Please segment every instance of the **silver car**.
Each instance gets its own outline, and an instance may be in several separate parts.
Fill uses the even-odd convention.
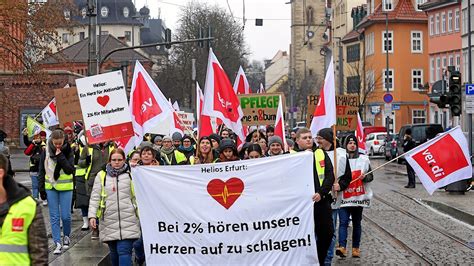
[[[373,156],[377,154],[384,154],[385,148],[385,139],[387,134],[384,132],[377,132],[375,133],[370,133],[366,138],[366,147],[369,154],[369,156]]]

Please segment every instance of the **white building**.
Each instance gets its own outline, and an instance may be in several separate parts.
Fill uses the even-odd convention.
[[[289,57],[287,52],[279,50],[271,60],[269,65],[265,68],[265,88],[268,93],[270,89],[277,91],[284,82],[288,80],[289,66]]]
[[[469,82],[468,77],[469,79],[468,72],[468,65],[470,61],[472,65],[472,59],[474,52],[473,46],[474,44],[474,0],[471,0],[471,33],[470,31],[471,37],[471,58],[468,58],[468,35],[469,37],[468,30],[468,17],[467,0],[462,0],[462,20],[461,24],[462,48],[463,60],[462,58],[463,65],[461,70],[463,82],[467,83]],[[471,76],[474,80],[474,68],[471,66]],[[471,79],[471,84],[473,81]]]

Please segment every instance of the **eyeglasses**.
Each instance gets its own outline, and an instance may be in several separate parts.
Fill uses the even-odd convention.
[[[123,159],[111,159],[112,162],[119,162],[123,161]]]

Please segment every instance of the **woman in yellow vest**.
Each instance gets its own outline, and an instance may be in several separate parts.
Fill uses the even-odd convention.
[[[39,182],[40,195],[42,199],[46,199],[46,194],[48,201],[53,240],[56,245],[53,254],[60,255],[63,249],[68,249],[70,244],[71,222],[71,206],[73,191],[73,175],[75,171],[74,162],[74,154],[69,144],[67,143],[64,131],[60,129],[56,129],[51,134],[50,138],[47,142],[47,146],[40,159]],[[60,218],[62,223],[64,239],[61,243],[61,237]]]
[[[140,226],[137,211],[132,181],[126,159],[125,152],[120,148],[112,150],[105,171],[100,171],[95,179],[89,205],[89,221],[92,228],[97,228],[96,218],[100,220],[99,227],[100,225],[99,236],[101,241],[107,243],[109,247],[112,265],[132,265],[132,243],[140,237]]]
[[[0,154],[0,265],[47,265],[48,261],[48,240],[41,209],[36,201],[30,195],[30,191],[24,186],[16,182],[13,177],[7,174],[8,170],[8,159],[4,155]]]

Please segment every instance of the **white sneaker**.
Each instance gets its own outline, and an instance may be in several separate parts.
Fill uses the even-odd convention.
[[[70,238],[68,236],[64,236],[63,241],[63,247],[64,249],[68,249],[70,245]]]
[[[43,206],[47,206],[48,204],[47,200],[44,200],[42,203]]]
[[[53,254],[57,255],[61,254],[61,249],[62,247],[60,243],[56,243],[56,247],[54,251],[53,250]]]

